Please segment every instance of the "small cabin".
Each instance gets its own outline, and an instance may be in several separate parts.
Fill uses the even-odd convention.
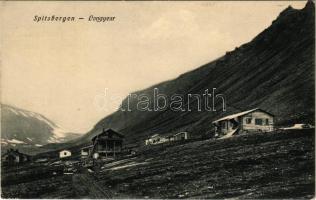
[[[145,145],[150,145],[159,144],[163,143],[168,142],[180,141],[189,139],[189,133],[187,132],[178,132],[180,133],[172,134],[168,134],[164,136],[165,137],[158,135],[160,134],[155,134],[150,137],[150,138],[145,140]]]
[[[138,144],[127,144],[126,146],[125,144],[123,151],[128,153],[130,155],[135,155],[137,153],[139,146]]]
[[[225,135],[229,136],[241,133],[262,132],[266,132],[273,131],[274,129],[274,115],[266,111],[259,108],[255,108],[255,109],[250,110],[230,115],[224,117],[212,122],[212,123],[215,127],[215,135],[219,136],[221,135]]]
[[[115,131],[112,129],[106,129],[108,130],[103,129],[102,133],[99,134],[92,138],[93,147],[92,148],[92,152],[93,158],[97,159],[98,158],[102,158],[115,157],[122,152],[124,135]]]
[[[170,134],[166,136],[165,135],[165,139],[167,142],[171,142],[175,141],[175,135],[171,134]]]
[[[31,160],[31,156],[28,155],[20,152],[17,150],[12,149],[8,149],[6,153],[4,153],[1,157],[1,162],[5,165],[9,166],[21,164],[28,162]]]
[[[81,151],[80,152],[82,160],[83,159],[88,158],[91,154],[93,146],[94,145],[90,145],[85,147],[84,147],[80,149]]]
[[[146,145],[157,144],[163,143],[168,141],[168,139],[159,135],[160,134],[153,134],[155,135],[150,136],[150,138],[146,140],[145,139],[145,143]]]
[[[59,158],[66,158],[71,156],[72,155],[71,151],[67,150],[63,150],[59,152]]]
[[[174,140],[177,141],[185,140],[189,139],[189,137],[188,132],[180,132],[174,135]]]

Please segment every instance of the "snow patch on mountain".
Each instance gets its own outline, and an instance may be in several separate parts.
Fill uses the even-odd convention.
[[[46,125],[46,132],[49,131],[50,133],[47,138],[46,141],[48,143],[56,143],[65,142],[67,139],[69,131],[67,131],[55,123],[48,119],[44,116],[38,113],[33,112],[7,105],[2,105],[2,110],[4,108],[9,111],[14,115],[17,116],[16,120],[23,120],[25,119],[29,121],[36,120],[34,121],[39,121],[44,122],[42,123]],[[16,134],[12,134],[11,137],[7,137],[6,139],[12,139],[9,141],[0,140],[2,144],[8,143],[13,144],[13,143],[18,144],[32,144],[37,143],[37,138],[31,137],[25,137],[25,139],[19,138]],[[22,129],[25,130],[27,129]]]
[[[7,108],[12,112],[17,115],[21,115],[14,109],[9,107]]]
[[[8,142],[12,144],[12,143],[15,144],[26,144],[24,143],[26,142],[15,139],[10,139],[12,140],[7,140]]]
[[[8,144],[7,140],[1,138],[1,144],[7,145]]]
[[[66,137],[67,133],[67,131],[66,131],[62,128],[58,127],[60,126],[55,125],[53,128],[52,134],[53,132],[53,134],[48,140],[49,143],[58,143],[63,142],[65,137]]]

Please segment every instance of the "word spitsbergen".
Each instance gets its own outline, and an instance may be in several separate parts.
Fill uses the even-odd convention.
[[[36,23],[41,22],[50,22],[48,21],[55,22],[63,22],[61,23],[67,22],[71,22],[75,21],[75,17],[73,17],[67,16],[69,17],[61,16],[57,16],[53,15],[49,16],[41,16],[35,15],[33,21],[38,22]]]
[[[88,21],[100,22],[113,21],[115,20],[115,17],[114,16],[108,17],[110,16],[104,17],[98,17],[91,15],[90,15],[88,19]]]

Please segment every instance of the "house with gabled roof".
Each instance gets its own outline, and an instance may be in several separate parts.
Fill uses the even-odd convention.
[[[189,133],[184,131],[173,134],[175,133],[164,134],[164,136],[158,135],[160,134],[155,134],[151,136],[147,139],[145,141],[145,145],[151,145],[164,143],[168,142],[181,141],[189,139]]]
[[[155,134],[149,137],[149,138],[145,140],[145,143],[146,145],[157,144],[163,143],[167,141],[165,137],[164,137],[159,134]]]
[[[80,149],[81,151],[80,150],[81,158],[84,159],[89,158],[89,156],[90,156],[92,151],[93,145],[88,145],[90,146],[85,146]]]
[[[110,157],[114,158],[119,154],[123,151],[122,150],[124,135],[115,131],[112,129],[103,129],[103,131],[99,134],[92,138],[92,147],[91,152],[94,158],[106,158]]]
[[[1,163],[2,161],[3,165],[8,166],[16,165],[28,162],[31,160],[31,156],[28,155],[20,152],[19,151],[18,149],[14,150],[15,149],[8,149],[6,153],[4,153],[1,157]]]
[[[60,159],[70,157],[72,154],[70,150],[64,149],[65,150],[61,150],[59,153],[59,158],[62,158]]]
[[[249,110],[229,115],[216,120],[211,123],[215,126],[215,131],[217,135],[222,136],[228,137],[239,133],[264,132],[274,131],[274,115],[264,110],[259,108]]]

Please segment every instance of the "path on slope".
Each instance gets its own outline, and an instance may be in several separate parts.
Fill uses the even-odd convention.
[[[98,184],[92,175],[85,173],[82,173],[78,174],[74,174],[72,178],[73,187],[79,197],[82,198],[102,199],[111,199],[112,197],[112,193],[99,185]]]

